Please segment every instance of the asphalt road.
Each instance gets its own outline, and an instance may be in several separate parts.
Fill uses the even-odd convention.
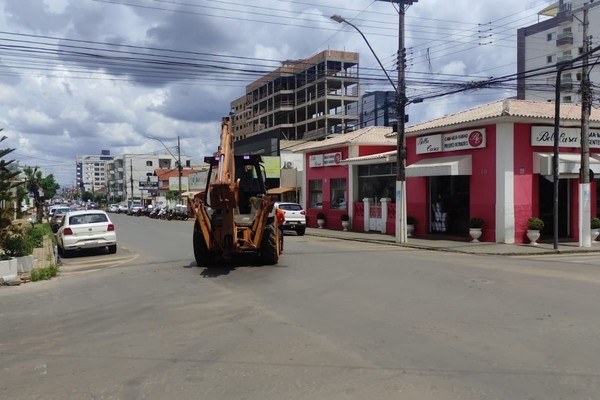
[[[0,289],[0,399],[459,399],[596,399],[600,390],[600,357],[599,270],[597,258],[577,255],[529,258],[478,256],[434,252],[305,236],[286,236],[285,252],[278,266],[258,266],[241,261],[232,268],[208,270],[194,266],[191,244],[191,223],[115,215],[120,248],[112,262],[102,253],[65,260],[69,271],[50,281]]]

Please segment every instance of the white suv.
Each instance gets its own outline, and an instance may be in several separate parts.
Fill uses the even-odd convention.
[[[294,231],[300,236],[305,235],[306,225],[306,221],[305,212],[300,204],[295,203],[283,202],[276,202],[274,207],[284,211],[285,217],[285,221],[283,225],[283,231]]]

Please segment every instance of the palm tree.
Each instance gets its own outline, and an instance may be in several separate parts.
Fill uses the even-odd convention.
[[[26,177],[26,184],[28,191],[34,195],[34,205],[36,208],[36,217],[37,221],[42,222],[43,217],[44,194],[41,186],[42,176],[42,172],[37,166],[33,167],[34,168],[27,166],[23,168],[23,172]]]

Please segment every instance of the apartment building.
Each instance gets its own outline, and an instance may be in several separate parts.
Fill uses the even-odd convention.
[[[148,177],[154,176],[155,169],[172,170],[177,170],[177,159],[169,154],[162,155],[152,154],[125,154],[115,158],[106,164],[107,188],[107,196],[109,201],[116,202],[125,201],[129,202],[134,199],[145,199],[150,200],[158,194],[158,179],[154,179],[156,188],[148,186]],[[187,156],[181,155],[181,162],[184,169],[191,169],[191,159]]]
[[[396,91],[375,91],[365,93],[361,98],[360,124],[360,128],[372,126],[393,126],[396,122]]]
[[[358,114],[349,110],[356,109],[359,98],[359,54],[351,52],[327,50],[305,59],[285,61],[282,66],[246,86],[245,95],[231,102],[234,125],[234,140],[241,140],[261,135],[289,140],[309,140],[322,138],[330,134],[350,131],[358,125]]]
[[[106,164],[114,159],[110,154],[110,150],[102,150],[100,155],[82,155],[76,156],[76,184],[79,189],[83,191],[88,191],[94,193],[105,193],[107,185],[105,167]]]
[[[552,71],[540,76],[525,78],[521,76],[524,72],[551,66],[570,61],[583,53],[584,44],[583,9],[584,4],[588,4],[588,37],[591,37],[591,48],[600,44],[600,7],[595,7],[600,4],[590,4],[590,0],[560,0],[551,4],[539,12],[540,16],[552,17],[536,24],[518,30],[518,48],[517,71],[520,75],[518,82],[517,98],[540,101],[554,101],[555,95],[556,72]],[[581,103],[580,86],[578,79],[578,70],[567,70],[561,75],[560,98],[562,103]],[[590,78],[592,82],[600,82],[600,68],[592,68],[590,72]]]

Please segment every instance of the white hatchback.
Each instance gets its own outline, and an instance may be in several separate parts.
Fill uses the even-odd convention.
[[[70,212],[65,215],[61,224],[56,234],[57,244],[60,255],[65,256],[70,252],[83,249],[102,248],[108,248],[109,255],[117,252],[117,241],[115,227],[106,212],[99,210],[83,210]]]
[[[306,226],[306,219],[305,212],[300,204],[296,203],[284,202],[276,202],[274,206],[276,208],[283,210],[285,215],[285,221],[282,226],[284,231],[295,231],[297,235],[301,236],[305,234]]]

